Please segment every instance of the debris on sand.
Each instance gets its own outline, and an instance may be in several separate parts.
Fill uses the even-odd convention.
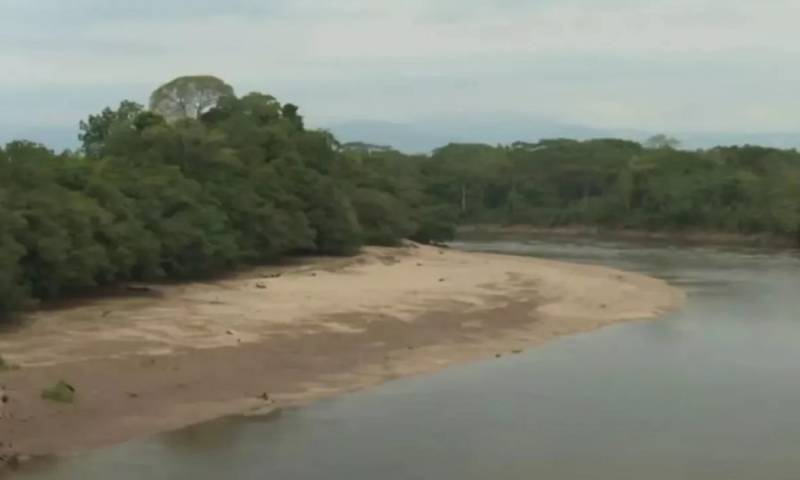
[[[274,401],[268,393],[264,392],[258,396],[258,398],[270,404],[274,403]]]
[[[1,356],[0,357],[0,373],[1,373],[5,371],[20,370],[20,366],[9,362],[6,360]]]
[[[7,405],[10,400],[10,398],[4,385],[0,385],[0,421],[4,420],[8,414],[7,409]],[[2,447],[2,443],[0,443],[0,447]]]
[[[18,454],[11,453],[9,454],[0,454],[0,465],[6,465],[9,469],[14,470],[20,467],[20,462]]]
[[[9,452],[7,453],[0,453],[0,474],[4,473],[3,472],[3,466],[10,470],[16,470],[26,463],[31,461],[32,457],[28,455],[21,454],[13,452]],[[0,448],[4,445],[0,444]],[[7,446],[11,447],[11,443]]]
[[[62,380],[50,387],[45,389],[41,392],[41,398],[54,402],[65,403],[72,403],[74,402],[76,390],[74,386]]]

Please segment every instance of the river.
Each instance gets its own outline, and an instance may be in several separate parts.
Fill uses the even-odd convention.
[[[37,462],[14,475],[21,479],[139,480],[181,479],[204,480],[230,479],[393,480],[440,479],[647,480],[795,480],[800,477],[800,262],[791,254],[725,251],[706,248],[685,249],[610,243],[583,245],[575,242],[497,241],[461,243],[460,248],[601,264],[647,273],[670,281],[688,290],[690,300],[684,309],[654,321],[636,322],[559,340],[520,355],[454,367],[437,374],[396,381],[375,389],[319,402],[310,407],[287,410],[268,420],[230,419],[93,452],[68,459]]]

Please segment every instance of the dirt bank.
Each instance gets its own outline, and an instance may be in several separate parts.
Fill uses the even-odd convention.
[[[0,374],[10,399],[0,421],[0,452],[32,454],[69,453],[181,427],[220,416],[303,402],[377,384],[393,378],[434,371],[455,363],[517,352],[558,336],[587,331],[622,321],[650,318],[681,305],[685,295],[657,279],[595,266],[575,265],[537,259],[462,252],[438,248],[409,246],[401,249],[368,249],[363,255],[349,259],[320,259],[298,267],[256,269],[221,281],[160,287],[154,296],[102,299],[69,308],[34,313],[23,329],[0,335],[0,355],[21,369]],[[75,404],[56,404],[40,399],[40,390],[62,379],[77,389]]]

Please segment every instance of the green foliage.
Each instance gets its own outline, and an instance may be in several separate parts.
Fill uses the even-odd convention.
[[[25,247],[16,240],[16,236],[20,234],[25,225],[25,221],[14,212],[9,210],[5,192],[0,188],[0,318],[28,303],[29,297],[27,288],[20,263],[26,252]]]
[[[398,245],[401,239],[406,238],[415,232],[416,226],[412,221],[405,205],[395,197],[387,193],[376,190],[364,188],[358,188],[352,194],[353,204],[363,231],[363,238],[366,243],[377,245],[392,246]]]
[[[358,221],[357,215],[348,197],[330,181],[325,179],[318,182],[311,191],[307,193],[307,216],[315,233],[314,243],[319,253],[337,255],[348,255],[356,253],[363,242],[361,228]]]
[[[274,261],[293,254],[353,255],[364,244],[397,245],[404,237],[431,244],[453,238],[456,223],[512,223],[551,226],[584,224],[646,229],[700,229],[800,237],[800,152],[756,147],[728,147],[696,152],[678,150],[674,139],[659,135],[645,145],[618,139],[573,140],[557,139],[507,145],[450,144],[428,155],[406,155],[385,146],[362,143],[341,144],[328,132],[306,128],[299,108],[258,92],[236,98],[231,87],[215,77],[180,77],[154,91],[150,111],[129,100],[80,122],[82,152],[59,154],[33,142],[15,141],[0,149],[0,319],[38,301],[124,281],[197,278],[219,274],[241,265]]]
[[[364,243],[395,245],[424,225],[428,232],[420,237],[435,241],[440,230],[430,227],[434,198],[427,194],[421,176],[425,158],[407,157],[390,149],[342,149],[330,133],[305,128],[298,106],[280,103],[272,96],[254,92],[237,99],[228,85],[212,77],[180,77],[153,92],[150,112],[134,102],[124,101],[115,109],[108,108],[80,123],[82,152],[58,154],[36,143],[15,140],[0,151],[0,319],[39,300],[55,298],[118,282],[164,279],[185,279],[216,275],[241,265],[274,261],[286,255],[306,253],[340,255],[355,254]]]
[[[452,145],[434,152],[425,179],[428,191],[434,198],[433,203],[461,212],[460,221],[466,223],[486,222],[557,226],[575,224],[661,230],[699,229],[741,233],[765,233],[800,237],[800,153],[793,150],[781,150],[756,147],[720,147],[706,151],[680,151],[670,137],[659,136],[648,142],[648,149],[632,142],[613,139],[600,139],[581,142],[563,139],[545,140],[534,144],[518,142],[510,146]]]
[[[61,403],[72,403],[75,401],[76,389],[68,383],[64,381],[59,381],[59,382],[41,391],[41,398],[50,401]]]
[[[283,117],[287,119],[298,131],[304,131],[304,122],[302,117],[298,113],[299,109],[296,105],[292,104],[285,104],[282,109],[282,113]]]
[[[137,117],[143,113],[143,107],[139,104],[129,101],[123,101],[116,110],[105,108],[100,114],[94,115],[90,115],[86,121],[81,121],[79,126],[80,130],[79,138],[82,143],[83,150],[89,157],[96,157],[100,156],[106,140],[111,135],[113,130],[118,129],[126,129],[137,128]]]
[[[648,138],[645,142],[645,147],[652,149],[676,149],[680,146],[680,142],[678,139],[662,134],[658,134]]]
[[[410,236],[411,239],[418,242],[427,244],[448,241],[454,239],[456,232],[456,215],[454,210],[441,206],[430,206],[424,208],[418,213],[417,228]]]
[[[19,369],[20,368],[16,365],[10,363],[1,356],[0,357],[0,373],[8,371],[15,370]]]

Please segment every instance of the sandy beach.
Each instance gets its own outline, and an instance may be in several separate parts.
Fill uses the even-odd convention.
[[[557,337],[592,330],[624,321],[652,318],[683,305],[685,294],[660,280],[602,267],[411,245],[400,249],[369,248],[359,257],[309,260],[294,266],[257,268],[214,282],[156,286],[152,292],[132,296],[103,298],[31,314],[21,329],[0,334],[0,356],[21,368],[0,374],[0,381],[9,396],[0,419],[0,454],[68,454],[174,429],[226,415],[260,412],[372,386],[392,379],[436,371],[456,363],[517,353]],[[40,399],[41,390],[63,379],[77,389],[74,404],[57,404]]]

